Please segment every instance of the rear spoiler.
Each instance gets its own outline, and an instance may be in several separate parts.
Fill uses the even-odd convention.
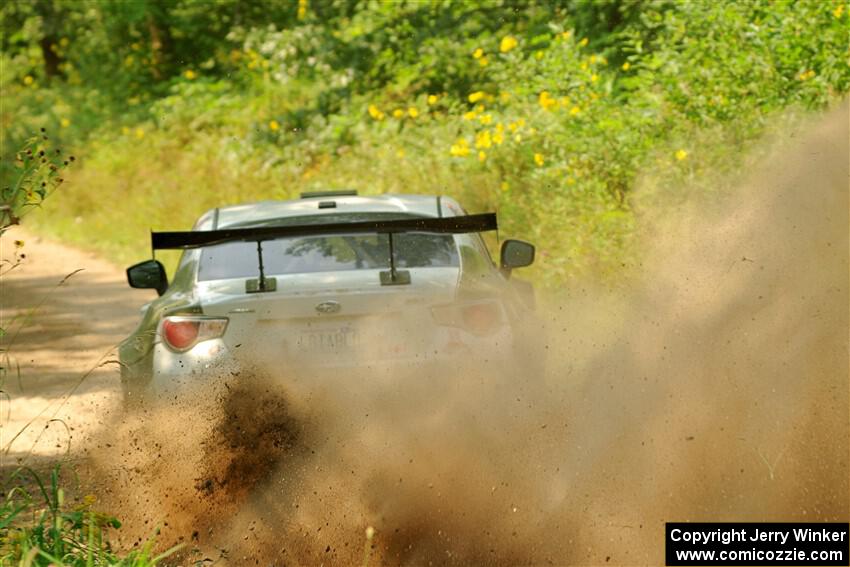
[[[151,232],[152,250],[173,249],[192,249],[231,242],[257,242],[259,276],[258,280],[249,280],[246,285],[246,292],[275,291],[276,280],[264,276],[262,242],[279,238],[318,235],[369,233],[388,234],[390,272],[381,272],[381,284],[386,285],[410,284],[410,272],[396,270],[394,261],[393,234],[416,232],[447,234],[457,234],[498,230],[495,212],[454,217],[432,218],[419,218],[379,221],[369,221],[346,223],[332,223],[266,227],[238,228],[207,231]]]
[[[368,221],[348,223],[333,223],[284,226],[226,229],[209,231],[151,232],[151,242],[153,250],[170,249],[190,249],[236,241],[260,242],[279,238],[316,235],[367,233],[385,233],[389,234],[415,232],[454,234],[490,231],[498,228],[495,213],[478,214],[454,217],[434,218],[420,218],[380,221]]]

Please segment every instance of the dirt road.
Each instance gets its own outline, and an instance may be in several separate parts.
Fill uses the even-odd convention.
[[[93,433],[115,407],[118,391],[118,367],[114,350],[116,344],[130,333],[138,320],[139,307],[154,296],[145,290],[132,290],[127,286],[123,270],[88,253],[40,238],[19,227],[14,227],[0,238],[0,251],[4,260],[14,260],[17,239],[25,243],[18,251],[25,255],[20,265],[8,272],[5,264],[0,288],[0,324],[7,332],[0,342],[9,359],[1,364],[7,369],[2,381],[3,398],[0,426],[0,466],[24,460],[76,451],[85,437]]]

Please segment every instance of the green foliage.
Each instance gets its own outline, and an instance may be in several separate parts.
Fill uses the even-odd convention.
[[[239,201],[291,197],[304,189],[351,185],[367,193],[388,191],[454,194],[471,209],[498,208],[504,233],[535,240],[542,250],[533,275],[550,286],[574,277],[616,277],[624,264],[639,262],[638,237],[648,208],[671,210],[694,195],[683,187],[706,192],[719,190],[697,180],[740,168],[748,149],[785,110],[820,110],[846,94],[850,85],[848,10],[843,2],[751,0],[739,3],[650,1],[530,3],[502,0],[482,4],[448,1],[396,3],[343,1],[277,3],[218,1],[215,11],[199,0],[130,3],[113,1],[85,8],[54,0],[53,11],[64,14],[59,30],[47,30],[43,8],[3,9],[5,30],[13,20],[23,32],[3,32],[4,60],[11,64],[2,91],[16,109],[14,120],[4,107],[1,135],[6,142],[19,140],[25,130],[47,125],[84,150],[87,159],[61,197],[61,208],[40,220],[64,236],[92,245],[125,262],[147,253],[147,229],[186,227],[206,208]],[[56,33],[64,78],[49,81],[39,37]]]
[[[83,566],[90,567],[102,565],[144,567],[155,565],[173,553],[176,549],[157,555],[153,553],[154,539],[149,540],[140,549],[121,557],[112,551],[108,542],[108,532],[122,527],[116,518],[96,511],[93,507],[96,500],[94,496],[86,496],[81,503],[73,506],[66,502],[65,492],[61,485],[61,466],[57,464],[50,474],[49,483],[45,483],[41,476],[31,468],[25,467],[15,470],[6,481],[3,499],[0,503],[0,561],[3,565],[40,566]]]
[[[26,140],[23,146],[14,156],[14,166],[17,170],[9,185],[0,188],[0,235],[10,226],[18,223],[21,217],[34,208],[39,207],[47,196],[63,183],[62,171],[77,159],[73,156],[64,156],[61,148],[53,148],[43,127],[40,135]]]

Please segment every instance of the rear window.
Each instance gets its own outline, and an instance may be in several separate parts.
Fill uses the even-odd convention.
[[[385,234],[353,234],[283,238],[262,243],[264,270],[267,275],[282,275],[289,274],[389,268],[389,237]],[[397,268],[448,267],[459,265],[458,250],[452,235],[416,233],[406,233],[393,235],[395,263]],[[248,277],[255,277],[259,274],[256,242],[231,242],[201,249],[198,277],[199,281]]]

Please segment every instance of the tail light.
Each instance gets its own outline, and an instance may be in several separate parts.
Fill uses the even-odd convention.
[[[165,344],[173,351],[183,352],[188,350],[200,342],[222,336],[228,323],[228,318],[218,318],[195,316],[171,316],[163,318],[160,329],[160,335]]]
[[[499,326],[501,322],[501,316],[497,304],[488,302],[473,304],[462,308],[462,315],[464,327],[476,335],[486,335],[495,331]]]
[[[432,308],[432,316],[439,325],[457,327],[479,336],[489,335],[498,330],[503,323],[503,313],[500,303],[493,301],[481,301],[473,303],[442,306]]]

